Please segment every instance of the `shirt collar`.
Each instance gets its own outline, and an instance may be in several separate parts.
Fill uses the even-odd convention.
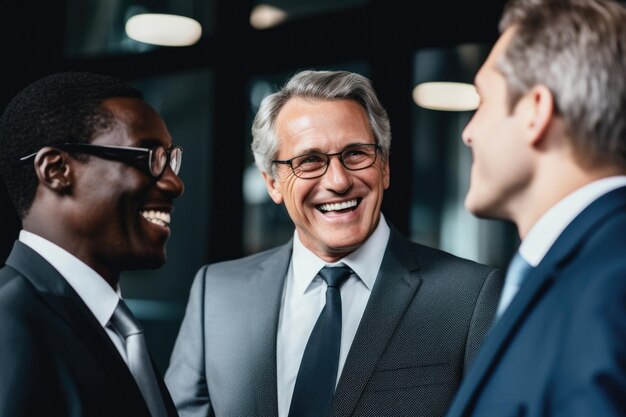
[[[73,255],[57,245],[42,237],[22,229],[18,237],[20,241],[38,253],[60,273],[75,291],[103,327],[108,323],[121,297],[119,286],[115,291],[99,274]]]
[[[538,265],[562,232],[574,219],[579,214],[594,201],[603,195],[618,188],[626,186],[626,176],[613,176],[594,181],[574,191],[551,208],[536,222],[520,245],[519,252],[526,261],[534,267]]]
[[[325,266],[332,266],[344,264],[353,270],[371,292],[381,265],[390,234],[390,229],[384,217],[381,213],[378,225],[368,239],[357,249],[336,263],[330,264],[320,258],[303,245],[296,229],[294,236],[292,263],[294,275],[295,286],[298,293],[305,293],[320,270]]]

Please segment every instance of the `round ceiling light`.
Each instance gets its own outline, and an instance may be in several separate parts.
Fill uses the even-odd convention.
[[[453,82],[428,82],[417,85],[413,91],[413,98],[416,104],[424,108],[436,110],[453,111],[470,111],[474,110],[478,107],[480,99],[474,86],[470,84]]]
[[[200,39],[202,32],[202,28],[198,21],[191,18],[177,15],[163,14],[155,14],[147,13],[133,16],[126,22],[125,30],[128,37],[137,41],[149,44],[164,46],[187,46],[195,44]]]
[[[259,4],[252,10],[249,21],[252,27],[259,30],[266,29],[276,26],[283,22],[287,17],[287,13],[283,10],[271,5],[263,4]]]

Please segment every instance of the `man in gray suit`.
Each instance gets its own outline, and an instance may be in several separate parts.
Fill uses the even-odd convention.
[[[294,238],[285,245],[242,259],[202,267],[195,278],[187,310],[165,379],[180,414],[187,417],[319,416],[442,416],[490,325],[501,284],[501,274],[496,270],[408,241],[386,221],[380,210],[384,191],[389,183],[390,123],[368,79],[354,73],[305,71],[295,75],[280,91],[264,99],[254,121],[252,150],[273,202],[284,204],[295,226]]]

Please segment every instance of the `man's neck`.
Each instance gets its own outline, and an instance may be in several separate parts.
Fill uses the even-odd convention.
[[[84,252],[83,247],[77,239],[67,238],[72,234],[67,232],[63,233],[59,232],[59,228],[54,226],[48,227],[42,227],[27,216],[23,221],[23,229],[40,237],[56,245],[78,259],[99,274],[115,291],[118,287],[121,271],[115,271],[105,267],[94,259],[90,254]]]
[[[626,175],[626,169],[610,165],[583,168],[580,164],[573,162],[563,164],[552,164],[535,176],[533,183],[527,192],[510,205],[511,218],[517,226],[520,237],[523,240],[530,230],[545,213],[562,200],[579,189],[595,181],[612,176]]]

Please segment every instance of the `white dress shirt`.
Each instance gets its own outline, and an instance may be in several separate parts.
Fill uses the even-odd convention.
[[[309,337],[326,301],[326,283],[316,274],[325,266],[347,265],[354,272],[342,286],[340,290],[342,301],[342,329],[339,362],[337,377],[338,381],[377,276],[389,238],[390,230],[382,214],[380,220],[371,236],[356,250],[335,264],[329,264],[304,247],[296,230],[293,241],[293,252],[284,287],[277,336],[277,375],[278,413],[279,417],[287,417],[300,364]]]
[[[574,191],[551,208],[536,222],[520,245],[519,251],[522,256],[531,266],[536,267],[566,227],[586,208],[593,202],[602,196],[616,189],[626,186],[626,176],[612,176],[592,182]]]
[[[86,305],[106,332],[124,360],[127,362],[125,343],[116,332],[106,327],[116,308],[121,297],[119,287],[115,290],[96,272],[80,260],[62,248],[46,239],[25,230],[20,230],[19,241],[33,249],[57,270],[65,279]]]
[[[585,209],[598,198],[618,188],[626,186],[626,176],[612,176],[592,182],[578,189],[564,198],[546,212],[532,227],[527,235],[521,243],[518,252],[525,261],[534,268],[539,264],[566,227]],[[513,288],[507,276],[505,281],[499,306],[497,317],[501,316],[514,297],[519,287]]]

